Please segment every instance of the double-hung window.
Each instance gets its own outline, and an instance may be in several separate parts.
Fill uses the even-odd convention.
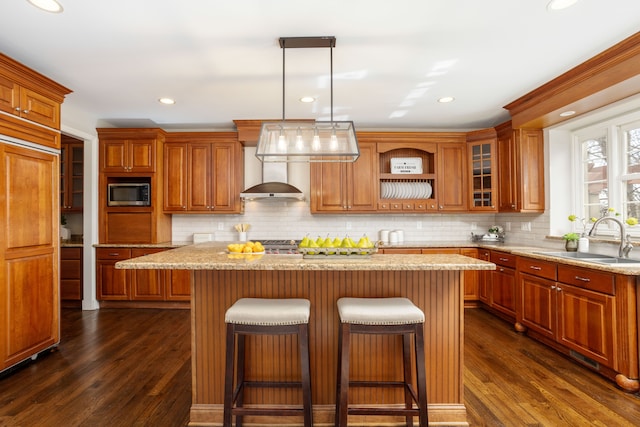
[[[624,222],[629,217],[640,218],[640,113],[635,113],[584,128],[574,133],[576,166],[579,172],[576,176],[575,188],[577,196],[575,209],[577,217],[586,218],[598,218],[606,214],[612,208],[617,214],[616,218]],[[604,223],[598,227],[598,234],[615,233],[619,230],[609,223]],[[640,226],[626,228],[627,233],[640,238]]]

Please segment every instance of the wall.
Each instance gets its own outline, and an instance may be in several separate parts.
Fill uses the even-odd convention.
[[[507,240],[512,243],[519,243],[539,246],[547,234],[548,222],[545,215],[515,214],[427,214],[385,215],[311,215],[308,200],[300,201],[268,200],[270,201],[250,201],[246,202],[244,215],[173,215],[173,240],[177,242],[192,242],[193,233],[212,233],[215,240],[222,241],[230,241],[238,238],[233,226],[239,223],[247,223],[251,225],[247,238],[255,240],[276,239],[300,239],[306,235],[313,237],[331,235],[332,237],[348,235],[356,239],[364,234],[377,239],[380,229],[404,229],[405,241],[425,242],[429,241],[460,242],[470,241],[471,233],[484,234],[491,225],[498,224],[507,229]],[[522,231],[523,225],[527,230],[530,226],[531,231]]]

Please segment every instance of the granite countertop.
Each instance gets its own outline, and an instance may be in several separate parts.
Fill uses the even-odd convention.
[[[193,243],[189,242],[162,242],[160,243],[122,243],[118,244],[110,243],[103,243],[93,244],[93,247],[98,248],[130,248],[134,249],[139,248],[156,248],[160,249],[164,248],[168,249],[172,249],[190,245]]]
[[[172,250],[123,261],[116,263],[116,269],[175,269],[198,270],[369,270],[493,270],[496,266],[492,263],[454,254],[414,255],[386,255],[376,254],[369,256],[354,255],[348,256],[332,256],[305,258],[301,255],[227,254],[225,245],[218,242],[206,242],[182,247]]]

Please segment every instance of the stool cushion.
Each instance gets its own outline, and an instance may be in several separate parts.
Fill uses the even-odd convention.
[[[273,299],[251,298],[242,298],[237,301],[226,311],[225,318],[225,323],[231,323],[249,325],[281,325],[304,324],[309,323],[310,309],[310,301],[305,299]]]
[[[341,322],[344,323],[368,325],[393,325],[419,323],[423,323],[425,319],[423,312],[408,299],[399,297],[387,298],[350,298],[341,298],[337,301],[337,305]]]

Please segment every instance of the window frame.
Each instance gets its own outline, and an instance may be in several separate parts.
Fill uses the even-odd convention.
[[[589,213],[584,191],[585,181],[585,164],[582,157],[583,143],[587,141],[604,137],[606,141],[608,207],[622,214],[617,218],[624,222],[627,218],[626,211],[627,202],[625,192],[627,181],[631,179],[640,180],[640,173],[626,174],[627,161],[626,142],[625,133],[631,129],[640,129],[640,111],[635,111],[624,115],[593,123],[571,132],[573,169],[576,173],[572,174],[572,188],[574,192],[572,212],[580,218],[585,218]],[[617,228],[609,223],[604,223],[598,227],[598,236],[616,236],[620,233]],[[625,226],[625,232],[635,238],[640,238],[640,226],[633,227]],[[574,231],[581,232],[582,228],[581,224],[574,225]],[[587,231],[591,229],[588,222]]]

